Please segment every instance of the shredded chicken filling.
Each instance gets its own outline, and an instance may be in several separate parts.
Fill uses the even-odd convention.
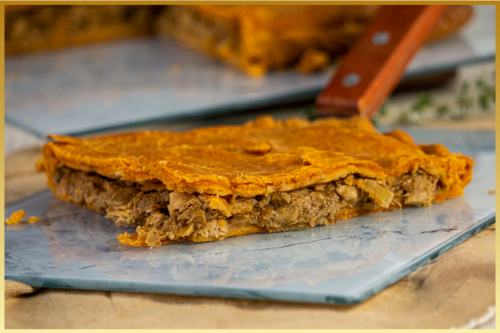
[[[109,6],[44,6],[35,10],[28,10],[9,13],[6,17],[6,42],[17,42],[27,44],[40,42],[46,40],[59,29],[63,29],[71,34],[77,34],[83,32],[112,27],[121,24],[126,24],[132,27],[147,27],[151,18],[151,9],[147,6],[121,6],[111,5]]]
[[[166,6],[156,23],[157,31],[166,36],[172,36],[185,41],[192,47],[205,51],[223,58],[228,61],[239,52],[240,42],[240,35],[239,26],[234,22],[217,20],[201,14],[191,7],[185,6]]]
[[[73,170],[65,167],[55,170],[52,176],[56,186],[56,193],[72,202],[104,213],[119,225],[137,225],[138,236],[150,246],[160,245],[162,241],[170,241],[182,239],[191,240],[212,240],[223,239],[239,228],[251,226],[269,232],[303,229],[334,223],[343,210],[355,209],[368,211],[382,207],[410,205],[430,205],[438,189],[438,178],[427,173],[420,168],[417,172],[386,180],[365,179],[352,174],[343,179],[286,192],[277,192],[270,195],[262,195],[252,198],[230,197],[222,197],[206,194],[187,194],[169,191],[159,182],[141,184],[125,181],[109,179],[96,174]]]
[[[334,19],[309,37],[304,39],[304,28],[300,32],[292,33],[288,32],[281,34],[274,28],[265,28],[249,19],[245,20],[238,18],[225,18],[208,14],[190,6],[167,6],[160,15],[156,24],[157,30],[161,35],[172,37],[183,42],[196,49],[208,53],[245,70],[252,74],[261,74],[267,70],[279,70],[291,65],[299,63],[298,67],[301,71],[309,73],[323,69],[330,61],[330,54],[344,54],[366,25],[366,18]]]

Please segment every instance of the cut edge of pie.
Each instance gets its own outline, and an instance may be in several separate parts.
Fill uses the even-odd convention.
[[[136,132],[85,139],[51,135],[54,140],[43,147],[43,159],[36,165],[47,174],[49,186],[58,198],[104,213],[119,225],[137,225],[136,234],[123,234],[119,236],[120,243],[138,246],[158,246],[178,241],[204,242],[261,232],[273,232],[306,229],[319,225],[333,224],[338,219],[399,208],[411,205],[424,206],[462,195],[463,189],[472,179],[473,160],[460,154],[453,154],[440,144],[416,145],[408,134],[399,130],[384,134],[377,133],[369,121],[361,118],[320,120],[311,123],[298,118],[280,121],[264,117],[242,126],[226,126],[202,128],[182,133],[162,132]]]

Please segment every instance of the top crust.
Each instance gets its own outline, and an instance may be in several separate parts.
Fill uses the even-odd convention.
[[[215,17],[222,20],[233,21],[240,21],[241,25],[250,24],[256,28],[266,29],[269,33],[278,32],[287,34],[287,30],[296,29],[299,25],[300,29],[312,29],[319,26],[315,34],[320,34],[333,24],[347,21],[347,25],[355,23],[368,22],[374,18],[382,7],[381,5],[291,5],[284,6],[268,5],[190,5],[194,8],[209,17]],[[427,37],[427,42],[437,40],[453,33],[470,20],[474,9],[469,5],[449,5]]]
[[[147,131],[104,136],[82,139],[67,136],[49,135],[54,141],[43,146],[43,158],[38,167],[47,171],[64,166],[79,170],[94,172],[105,177],[143,183],[147,181],[162,182],[169,190],[190,193],[195,192],[224,196],[228,195],[250,197],[325,183],[354,174],[363,177],[384,180],[420,169],[439,177],[440,190],[434,201],[441,201],[463,194],[463,189],[472,179],[473,159],[459,154],[452,154],[442,145],[416,145],[408,134],[398,130],[385,134],[378,134],[369,121],[361,118],[320,120],[312,122],[300,119],[279,121],[267,116],[241,126],[223,126],[202,128],[180,133],[161,131]],[[52,180],[49,176],[49,186],[53,187]]]
[[[287,6],[265,5],[190,5],[189,7],[207,19],[212,20],[232,26],[238,31],[240,42],[236,50],[232,50],[228,45],[221,46],[219,51],[213,51],[213,40],[205,41],[209,47],[205,51],[216,55],[225,61],[234,62],[245,71],[252,75],[260,75],[269,70],[279,70],[294,64],[309,51],[314,50],[326,52],[332,55],[343,54],[353,45],[372,19],[379,13],[382,5],[292,5]],[[433,42],[454,33],[461,27],[468,22],[473,12],[473,7],[466,5],[449,5],[427,37],[426,42]],[[187,31],[189,23],[184,22],[178,27],[182,31]],[[180,38],[190,44],[186,39]]]

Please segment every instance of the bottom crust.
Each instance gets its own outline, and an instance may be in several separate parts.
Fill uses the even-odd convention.
[[[226,197],[195,193],[187,194],[167,190],[163,184],[151,182],[143,184],[109,179],[99,175],[63,167],[49,171],[54,192],[61,199],[104,213],[119,225],[137,225],[136,234],[123,234],[118,237],[121,243],[136,246],[159,246],[173,242],[183,241],[202,242],[220,240],[228,237],[244,235],[261,232],[273,232],[308,229],[318,225],[331,225],[338,219],[387,210],[400,208],[406,205],[430,205],[441,188],[437,177],[420,168],[416,172],[385,180],[364,179],[353,175],[331,182],[285,192],[277,192],[270,195],[261,195],[252,198]]]

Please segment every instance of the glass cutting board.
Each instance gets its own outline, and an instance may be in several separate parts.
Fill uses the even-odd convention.
[[[324,303],[337,303],[350,304],[360,302],[388,286],[495,222],[495,196],[487,191],[495,189],[495,159],[494,133],[467,132],[466,141],[455,140],[453,148],[463,152],[475,159],[474,176],[463,196],[424,208],[406,208],[402,210],[372,214],[339,221],[334,225],[314,228],[310,230],[265,234],[257,234],[206,243],[176,243],[154,249],[125,246],[116,241],[117,235],[126,231],[133,232],[135,228],[115,226],[114,222],[97,213],[56,199],[49,190],[6,208],[6,216],[19,209],[24,209],[29,216],[38,216],[42,220],[33,225],[25,223],[5,227],[5,277],[34,286],[65,288],[163,293]],[[462,133],[413,130],[412,135],[436,142],[440,139],[458,137]]]

